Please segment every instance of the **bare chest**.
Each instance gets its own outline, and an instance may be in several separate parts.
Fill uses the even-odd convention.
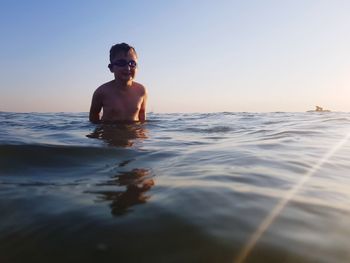
[[[104,97],[103,102],[103,119],[108,120],[135,120],[138,118],[137,115],[139,112],[142,101],[142,97],[136,93],[130,92],[129,93],[125,92],[111,92]]]

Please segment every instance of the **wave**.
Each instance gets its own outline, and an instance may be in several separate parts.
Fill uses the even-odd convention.
[[[63,169],[88,168],[105,163],[116,163],[122,164],[127,160],[134,158],[139,154],[138,151],[131,148],[101,147],[79,146],[46,145],[33,144],[29,144],[25,145],[0,145],[0,175],[8,175],[14,173],[27,173],[28,169],[32,169],[43,172],[47,169],[51,168],[60,171]]]
[[[203,128],[191,127],[184,130],[186,133],[186,131],[198,133],[227,133],[233,130],[233,128],[232,127],[224,126],[215,126],[213,127],[207,128]]]

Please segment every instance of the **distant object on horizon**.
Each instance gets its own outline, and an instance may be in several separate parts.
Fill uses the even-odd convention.
[[[324,110],[322,107],[318,106],[314,106],[317,108],[314,110],[310,110],[306,112],[330,112],[330,110]]]

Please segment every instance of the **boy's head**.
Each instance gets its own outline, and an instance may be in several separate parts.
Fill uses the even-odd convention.
[[[119,43],[121,44],[116,44],[111,47],[110,52],[110,62],[112,63],[116,57],[117,56],[121,53],[124,55],[125,55],[130,52],[134,54],[137,58],[137,54],[134,48],[134,47],[131,46],[125,43]]]
[[[110,63],[108,66],[111,72],[114,73],[116,79],[123,81],[128,81],[134,79],[137,69],[137,55],[135,49],[131,46],[125,43],[121,43],[112,46],[110,50]]]

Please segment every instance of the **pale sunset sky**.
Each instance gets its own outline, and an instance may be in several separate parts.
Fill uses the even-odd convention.
[[[217,112],[224,111],[239,112],[304,111],[313,109],[316,104],[335,111],[350,111],[350,0],[314,0],[198,1],[194,0],[150,1],[88,1],[0,0],[0,47],[0,111],[23,112],[85,112],[89,110],[92,94],[97,87],[113,78],[107,67],[110,47],[117,43],[125,42],[135,47],[139,57],[139,70],[135,80],[147,86],[149,94],[148,111],[157,112]]]

